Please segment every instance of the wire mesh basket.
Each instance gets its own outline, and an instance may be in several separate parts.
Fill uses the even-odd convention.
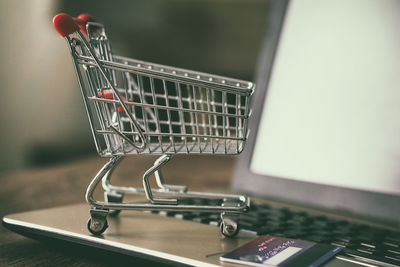
[[[250,82],[199,72],[141,61],[117,55],[113,53],[103,25],[96,22],[86,13],[74,19],[66,14],[58,14],[53,20],[55,28],[66,40],[69,46],[98,155],[111,158],[91,181],[86,193],[86,198],[91,207],[91,218],[88,223],[88,230],[94,234],[102,234],[107,227],[107,215],[126,209],[137,209],[221,212],[221,230],[224,235],[231,236],[237,233],[237,214],[249,208],[249,198],[245,196],[191,192],[184,186],[168,185],[164,183],[160,169],[176,154],[238,154],[243,150],[248,133],[247,124],[250,114],[249,104],[255,85]],[[126,155],[147,154],[161,155],[145,173],[143,179],[144,188],[121,187],[110,185],[111,172]],[[203,198],[224,199],[223,204],[214,206],[184,205],[179,204],[179,198]],[[124,193],[145,194],[148,199],[148,203],[122,203]],[[105,191],[105,201],[98,201],[93,198],[93,192],[101,180]],[[151,189],[148,179],[154,173],[159,189]]]

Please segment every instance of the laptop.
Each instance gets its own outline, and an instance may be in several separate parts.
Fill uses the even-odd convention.
[[[351,2],[304,0],[300,1],[273,1],[269,25],[260,57],[256,79],[257,89],[253,97],[252,108],[253,112],[249,125],[250,133],[244,152],[238,157],[232,180],[232,191],[245,193],[253,197],[252,207],[269,214],[267,226],[248,224],[251,220],[244,214],[239,222],[241,229],[236,238],[223,238],[213,220],[199,217],[176,214],[170,217],[154,213],[134,212],[123,212],[116,218],[109,220],[109,229],[100,237],[90,235],[85,226],[88,215],[88,204],[81,204],[9,215],[3,218],[3,225],[12,230],[28,236],[52,238],[162,262],[199,266],[238,266],[218,261],[220,256],[265,233],[334,244],[346,248],[324,266],[362,265],[367,266],[400,266],[400,174],[397,161],[400,155],[400,125],[396,115],[400,113],[398,84],[400,84],[399,42],[398,27],[400,6],[397,1],[379,1],[367,0]]]

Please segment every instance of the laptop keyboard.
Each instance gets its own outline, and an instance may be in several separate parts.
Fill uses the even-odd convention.
[[[342,253],[352,257],[363,258],[372,263],[383,264],[387,266],[400,266],[400,232],[393,231],[347,221],[334,219],[319,215],[314,215],[300,211],[293,211],[286,208],[278,208],[263,204],[252,203],[250,210],[246,213],[240,215],[239,228],[242,231],[250,232],[256,235],[263,235],[268,234],[276,236],[280,236],[336,245],[344,248]],[[212,213],[180,212],[153,212],[158,214],[196,222],[218,226],[220,222],[220,214]],[[179,203],[186,204],[213,205],[220,204],[220,200],[186,199]]]

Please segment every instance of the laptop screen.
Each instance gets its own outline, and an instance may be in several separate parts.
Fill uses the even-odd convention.
[[[268,19],[266,40],[260,56],[256,79],[257,86],[253,98],[253,115],[249,121],[250,132],[245,148],[236,165],[232,185],[233,190],[261,197],[354,214],[400,223],[400,119],[400,40],[398,28],[400,21],[400,2],[395,0],[365,0],[343,1],[294,0],[290,1],[275,1]]]
[[[259,174],[313,183],[323,184],[395,195],[400,195],[400,35],[399,31],[400,19],[400,3],[396,1],[350,1],[303,1],[290,1],[281,36],[258,130],[251,166],[252,171]]]

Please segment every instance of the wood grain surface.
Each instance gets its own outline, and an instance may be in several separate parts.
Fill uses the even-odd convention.
[[[84,202],[84,193],[90,180],[107,160],[94,157],[45,168],[25,170],[11,173],[4,173],[0,175],[0,216],[2,217],[7,214]],[[27,238],[0,227],[0,266],[152,266],[160,266],[160,264],[101,250],[60,242],[41,242]],[[227,191],[235,157],[215,156],[210,157],[204,156],[176,156],[164,169],[164,177],[167,183],[188,185],[190,190],[205,190],[218,192]],[[151,166],[156,157],[150,156],[135,156],[126,158],[118,167],[112,178],[113,184],[132,186],[142,186],[141,177],[146,169]],[[96,196],[101,197],[102,193],[99,189]]]

